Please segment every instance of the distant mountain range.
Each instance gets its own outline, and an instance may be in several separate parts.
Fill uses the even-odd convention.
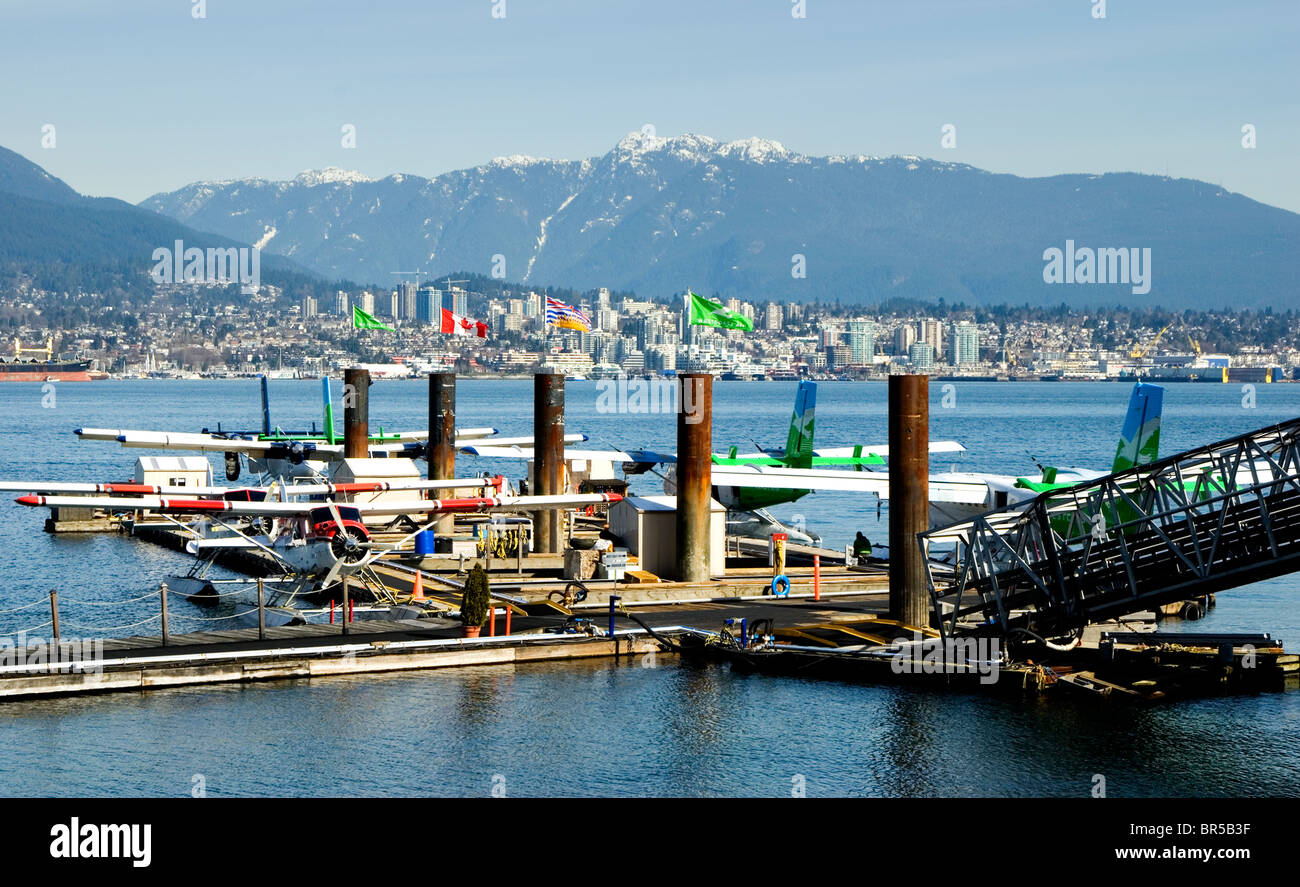
[[[151,256],[157,247],[172,247],[177,239],[189,246],[223,248],[241,246],[238,241],[227,236],[201,232],[168,217],[114,198],[93,198],[82,195],[35,164],[8,149],[0,148],[0,287],[27,280],[50,291],[151,292],[154,287],[148,275],[154,264]],[[315,276],[288,259],[267,254],[261,266],[262,280],[284,286],[316,280]]]
[[[685,288],[751,299],[816,299],[858,303],[899,297],[979,303],[1162,304],[1169,306],[1283,305],[1296,297],[1300,217],[1201,182],[1134,174],[1072,175],[1027,179],[919,157],[804,156],[762,138],[725,143],[693,134],[661,140],[633,133],[602,157],[572,162],[510,157],[432,178],[397,174],[376,181],[335,168],[304,174],[289,182],[250,180],[198,183],[144,200],[142,205],[195,226],[263,245],[327,276],[392,282],[391,270],[493,272],[494,255],[507,279],[589,288],[604,285],[662,297]],[[1137,296],[1130,285],[1045,284],[1043,252],[1068,241],[1089,248],[1151,248],[1151,291]],[[800,254],[807,277],[794,277]]]
[[[97,209],[126,213],[125,203],[91,201],[11,152],[0,153],[0,201],[34,200],[76,212],[69,218],[51,210],[60,238],[71,236],[78,214],[89,223],[88,237],[108,259],[122,249],[134,260],[144,245],[165,245],[176,236],[158,226],[178,224],[263,248],[264,260],[276,253],[323,277],[394,286],[393,271],[424,270],[430,277],[461,271],[495,274],[527,284],[634,290],[643,297],[665,297],[684,288],[759,301],[788,299],[872,303],[896,297],[975,304],[1156,305],[1197,308],[1293,306],[1299,289],[1300,216],[1197,181],[1124,173],[1023,178],[920,157],[806,156],[759,138],[724,143],[694,134],[661,140],[633,133],[599,158],[571,161],[507,157],[431,179],[403,173],[376,180],[332,167],[280,182],[257,179],[197,183],[143,200],[137,214],[111,218]],[[1044,282],[1045,249],[1065,250],[1071,240],[1076,249],[1151,249],[1150,285]],[[39,209],[17,205],[24,221],[4,226],[44,249]]]

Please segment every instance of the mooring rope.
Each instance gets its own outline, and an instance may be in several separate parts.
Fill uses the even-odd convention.
[[[40,605],[40,604],[49,602],[49,598],[47,597],[19,607],[4,610],[0,610],[0,615],[19,612]]]
[[[41,624],[29,628],[19,629],[16,633],[21,633],[25,634],[48,626],[52,626],[53,622],[52,619]]]
[[[133,603],[159,595],[159,591],[154,591],[135,598],[117,601],[86,601],[60,598],[59,604],[67,603],[71,605],[82,606],[113,606]]]

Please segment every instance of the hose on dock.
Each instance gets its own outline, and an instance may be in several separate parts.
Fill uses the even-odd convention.
[[[617,606],[617,611],[641,627],[646,633],[667,650],[674,652],[682,652],[682,646],[671,639],[661,635],[640,618],[632,614],[619,598]],[[570,598],[571,594],[577,603],[584,600],[589,596],[589,590],[585,584],[578,580],[570,580],[566,586],[563,593],[566,607],[571,606]],[[552,592],[548,598],[559,592]]]
[[[620,613],[638,625],[657,642],[668,650],[674,652],[682,652],[682,646],[677,642],[658,633],[644,621],[627,610],[620,600],[617,609]]]

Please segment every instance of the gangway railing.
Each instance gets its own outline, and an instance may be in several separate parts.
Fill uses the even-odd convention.
[[[1298,418],[1118,473],[1038,495],[1027,507],[992,512],[917,535],[927,566],[930,595],[939,629],[945,636],[966,632],[1010,635],[1021,631],[1049,639],[1077,634],[1084,626],[1300,570],[1300,422]]]

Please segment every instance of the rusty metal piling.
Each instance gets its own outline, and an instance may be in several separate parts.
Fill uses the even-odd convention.
[[[429,480],[451,479],[455,477],[455,413],[456,377],[454,373],[429,373],[429,436],[426,448]],[[433,528],[435,535],[442,536],[452,532],[454,518],[450,513],[438,518]],[[431,496],[452,495],[448,493],[430,493]]]
[[[534,442],[533,493],[537,495],[558,495],[564,492],[565,463],[564,440],[564,376],[560,374],[536,374],[534,378]],[[543,554],[556,554],[561,551],[562,527],[562,513],[557,509],[534,512],[535,552]]]
[[[345,369],[344,383],[345,431],[344,454],[346,458],[367,458],[369,454],[368,409],[368,391],[370,384],[370,375],[367,370],[356,368]]]
[[[931,622],[925,568],[917,536],[928,529],[929,414],[928,375],[892,375],[888,382],[889,482],[889,540],[890,617],[912,626],[925,627]]]
[[[712,375],[704,373],[681,375],[680,380],[677,432],[677,469],[676,552],[678,580],[688,582],[707,582],[710,578],[710,563],[712,384]]]

